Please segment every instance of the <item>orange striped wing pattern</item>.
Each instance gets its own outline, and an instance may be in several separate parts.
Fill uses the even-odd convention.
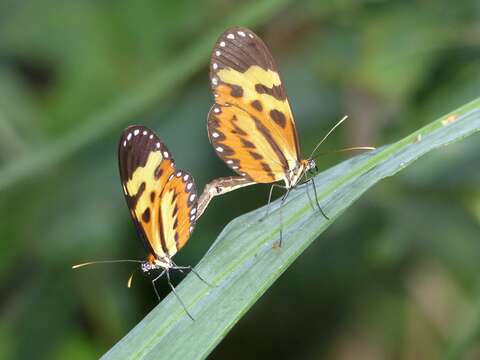
[[[177,170],[170,152],[163,142],[148,128],[141,126],[131,126],[124,130],[119,145],[119,166],[122,185],[125,196],[132,218],[149,254],[158,259],[170,258],[186,244],[195,225],[197,206],[196,192],[193,177],[185,171]]]
[[[232,169],[240,175],[250,180],[260,183],[268,183],[288,178],[288,172],[297,167],[299,163],[299,147],[295,125],[285,89],[272,56],[263,41],[250,30],[244,28],[237,27],[226,30],[217,41],[211,57],[210,70],[211,86],[216,100],[208,115],[208,130],[209,138],[218,156]]]

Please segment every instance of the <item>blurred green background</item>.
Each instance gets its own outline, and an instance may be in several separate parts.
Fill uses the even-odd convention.
[[[212,103],[208,77],[208,58],[215,39],[229,25],[251,26],[265,40],[277,60],[289,94],[305,156],[336,121],[346,114],[351,117],[321,148],[326,151],[354,145],[382,145],[400,138],[480,95],[480,3],[476,1],[255,1],[237,2],[232,0],[178,1],[17,1],[1,0],[0,5],[0,355],[0,359],[94,359],[110,348],[157,304],[149,279],[136,276],[132,290],[125,283],[133,267],[127,264],[99,266],[72,271],[71,264],[96,259],[142,259],[145,255],[130,219],[121,190],[117,167],[116,144],[123,128],[136,122],[154,128],[173,153],[178,167],[194,173],[199,191],[211,179],[232,174],[215,154],[206,137],[206,115]],[[280,359],[480,359],[480,144],[478,135],[429,155],[403,172],[373,188],[322,235],[246,315],[210,356],[215,359],[275,358]],[[228,220],[266,203],[268,186],[241,189],[215,201],[201,219],[188,245],[176,258],[176,263],[196,265]],[[350,155],[329,154],[318,159],[322,170]],[[161,284],[163,296],[169,293],[165,283]]]

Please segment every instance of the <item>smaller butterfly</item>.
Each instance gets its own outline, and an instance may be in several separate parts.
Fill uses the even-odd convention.
[[[209,111],[207,128],[210,141],[219,157],[240,176],[231,179],[223,188],[220,180],[213,188],[217,190],[217,195],[230,191],[229,186],[243,187],[256,183],[272,184],[270,191],[268,203],[270,203],[273,187],[279,187],[286,189],[280,209],[280,217],[282,206],[291,189],[297,186],[303,178],[307,181],[312,181],[317,207],[324,217],[328,219],[318,201],[313,178],[306,177],[310,172],[318,169],[313,155],[317,147],[308,159],[302,159],[296,127],[285,88],[272,55],[263,41],[249,29],[238,27],[232,27],[224,32],[217,41],[212,52],[210,64],[210,72],[211,86],[215,102]],[[319,144],[320,145],[332,131],[346,119],[346,117],[335,125]],[[284,187],[273,183],[283,181]],[[280,229],[280,246],[283,234]]]
[[[124,195],[133,221],[148,254],[147,260],[119,260],[90,262],[76,265],[72,268],[76,268],[96,263],[125,262],[138,262],[143,273],[148,273],[155,270],[161,270],[160,274],[152,280],[152,284],[159,301],[160,297],[154,283],[165,274],[169,285],[190,318],[193,318],[180,298],[170,280],[170,270],[191,270],[201,280],[206,283],[191,266],[178,266],[173,262],[172,258],[188,241],[194,229],[196,221],[199,216],[197,212],[197,196],[193,177],[188,172],[176,169],[174,161],[171,154],[164,143],[155,135],[153,131],[143,126],[131,126],[125,129],[119,143],[118,153],[120,176]],[[128,282],[130,288],[132,276]]]

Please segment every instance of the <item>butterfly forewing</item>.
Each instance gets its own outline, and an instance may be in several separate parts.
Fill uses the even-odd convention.
[[[272,56],[263,41],[248,29],[237,27],[228,30],[219,38],[213,50],[210,67],[211,83],[215,98],[215,103],[209,113],[208,126],[209,137],[218,155],[236,172],[258,182],[270,182],[279,180],[285,177],[285,173],[295,167],[299,159],[298,139],[292,114],[285,89]]]
[[[282,178],[287,161],[281,149],[268,130],[258,118],[254,118],[246,112],[232,106],[215,106],[210,112],[208,126],[211,141],[217,153],[234,171],[247,178],[256,182],[265,183],[273,182]],[[256,132],[260,132],[263,136],[252,137]]]
[[[170,152],[163,142],[148,128],[141,126],[131,126],[124,130],[119,145],[119,167],[123,190],[133,220],[145,245],[148,252],[159,258],[171,257],[178,250],[175,240],[177,238],[182,241],[182,246],[188,239],[184,234],[183,226],[181,232],[177,235],[173,232],[175,220],[181,217],[181,214],[191,211],[191,207],[196,201],[189,204],[180,200],[194,191],[193,180],[189,174],[190,186],[185,185],[181,190],[179,185],[173,197],[170,189],[183,180],[172,181],[173,176],[180,171],[175,169],[174,162]],[[176,207],[178,214],[172,214]],[[188,229],[193,228],[192,224],[188,224]],[[170,200],[170,205],[164,205]],[[166,210],[162,214],[162,209]],[[172,220],[168,216],[173,216]]]

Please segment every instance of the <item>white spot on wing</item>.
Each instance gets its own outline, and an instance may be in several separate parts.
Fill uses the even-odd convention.
[[[195,215],[191,215],[190,219],[191,221],[195,220]]]
[[[218,138],[220,136],[219,133],[215,132],[213,132],[212,135],[214,138]]]
[[[187,190],[190,190],[192,188],[193,184],[192,183],[188,183],[187,186]]]
[[[139,134],[140,130],[139,129],[135,129],[133,133],[135,137],[136,136]]]
[[[212,80],[211,80],[213,85],[217,85],[218,83],[218,79],[216,78],[212,78]]]
[[[174,174],[171,174],[168,179],[170,182],[174,176]]]
[[[233,164],[234,162],[234,161],[229,159],[229,160],[226,161],[227,164]]]
[[[222,42],[221,41],[219,45],[221,46],[219,47],[225,47],[226,43],[223,41]]]
[[[160,144],[158,141],[156,144],[156,148],[159,149],[161,145]]]
[[[125,140],[123,143],[124,148],[127,144],[127,141]]]
[[[132,139],[132,135],[130,132],[127,136],[127,141],[130,141],[131,137]]]
[[[193,226],[190,226],[189,230],[190,232],[190,234],[193,230],[194,229]]]
[[[195,207],[191,209],[190,214],[192,215],[196,214],[197,209]]]
[[[183,174],[179,171],[179,172],[176,173],[176,176],[179,177]]]
[[[147,135],[148,132],[145,130],[143,131],[143,135]]]
[[[215,71],[218,67],[218,64],[217,63],[213,63],[212,66]]]
[[[149,137],[149,139],[153,139],[153,135],[154,136],[152,133]]]
[[[183,178],[184,181],[187,181],[189,177],[189,176],[187,173]]]
[[[240,35],[240,36],[245,37],[246,33],[245,35],[245,32],[241,31],[236,32]]]
[[[255,37],[250,33],[249,32],[248,36],[253,39]]]
[[[220,56],[221,52],[218,50],[215,52],[216,56]]]
[[[232,169],[238,169],[240,167],[236,166],[232,166]]]
[[[216,150],[219,152],[223,152],[225,150],[221,147],[219,146],[215,148],[217,149]]]
[[[169,158],[169,153],[166,151],[163,152],[164,158]]]
[[[231,33],[226,36],[228,39],[234,39],[235,38],[234,34]]]
[[[194,201],[194,200],[196,196],[195,194],[191,194],[189,198],[190,202]]]
[[[220,113],[220,109],[217,107],[215,108],[214,109],[214,113]]]

